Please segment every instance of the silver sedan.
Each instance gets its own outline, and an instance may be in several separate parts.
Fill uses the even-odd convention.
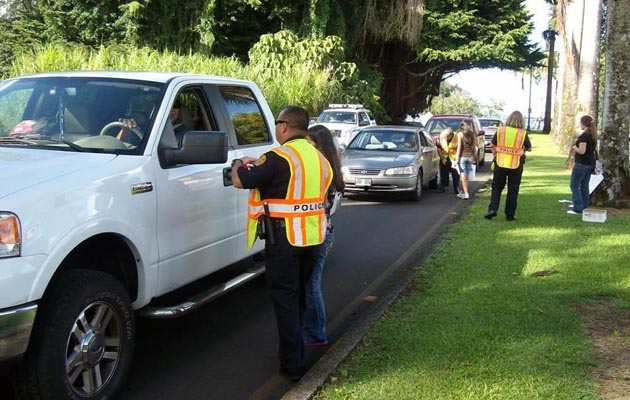
[[[345,191],[350,193],[391,192],[406,192],[411,200],[419,201],[424,186],[437,187],[439,159],[436,146],[432,138],[420,128],[409,126],[371,126],[361,130],[350,143],[344,151],[342,159],[342,170],[346,187]]]

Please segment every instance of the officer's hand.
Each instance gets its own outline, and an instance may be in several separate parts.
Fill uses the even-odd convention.
[[[251,157],[245,156],[247,157],[242,157],[241,160],[242,160],[244,165],[255,163],[258,159],[253,157]]]

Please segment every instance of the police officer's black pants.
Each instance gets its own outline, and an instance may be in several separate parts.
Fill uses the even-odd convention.
[[[522,164],[516,169],[512,169],[495,166],[493,176],[491,196],[491,200],[488,208],[488,212],[496,213],[499,207],[501,194],[507,182],[507,192],[505,210],[505,217],[509,219],[514,219],[517,206],[517,200],[522,176],[523,170],[523,166]]]
[[[315,254],[316,246],[304,247],[295,247],[289,244],[284,228],[274,229],[276,245],[270,245],[268,240],[265,247],[266,259],[266,277],[270,295],[276,316],[279,339],[279,357],[281,371],[290,376],[300,375],[304,373],[304,347],[301,323],[304,306],[304,286],[312,270],[315,260]]]

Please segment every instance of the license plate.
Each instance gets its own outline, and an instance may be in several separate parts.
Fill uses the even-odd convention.
[[[355,185],[358,186],[371,186],[371,179],[369,178],[356,178],[355,181]]]

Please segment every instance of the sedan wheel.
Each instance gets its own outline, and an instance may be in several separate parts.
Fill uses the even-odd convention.
[[[419,201],[422,195],[423,187],[423,174],[422,170],[419,170],[418,173],[415,189],[414,191],[410,193],[409,197],[411,201]]]

